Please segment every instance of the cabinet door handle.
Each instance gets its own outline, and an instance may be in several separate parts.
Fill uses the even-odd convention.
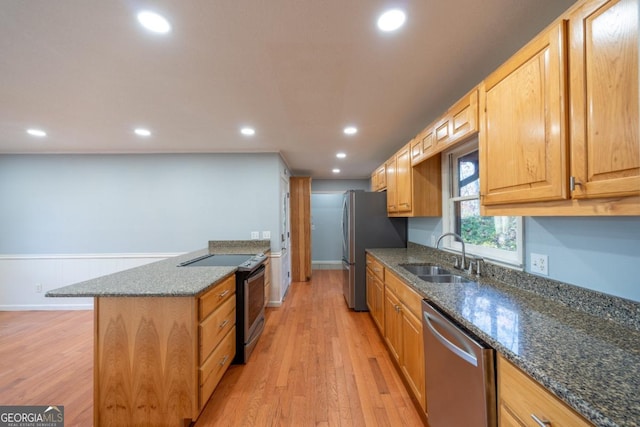
[[[230,292],[228,289],[223,292],[219,294],[219,298],[223,298]]]
[[[222,359],[220,363],[219,364],[220,366],[224,366],[224,365],[227,361],[229,358],[228,354],[227,356],[226,354]]]
[[[535,414],[531,414],[531,418],[541,427],[547,427],[551,426],[551,421],[547,420],[542,420],[538,418]]]
[[[570,191],[575,191],[576,186],[582,186],[582,183],[576,180],[574,176],[571,176],[570,179]]]
[[[219,329],[221,329],[225,327],[229,322],[229,321],[230,320],[226,319],[219,325]]]

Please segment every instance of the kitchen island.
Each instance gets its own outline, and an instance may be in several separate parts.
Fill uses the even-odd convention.
[[[452,269],[449,253],[410,243],[407,249],[371,249],[367,252],[422,296],[433,302],[462,326],[485,341],[507,360],[531,377],[587,420],[597,426],[637,426],[640,419],[640,400],[637,392],[640,388],[640,304],[635,302],[584,289],[520,272],[485,264],[482,277],[471,277],[476,283],[437,284],[424,281],[403,268],[402,264],[435,263]]]
[[[270,241],[211,241],[208,248],[150,264],[49,291],[48,297],[94,297],[94,425],[105,426],[149,425],[160,426],[188,425],[197,418],[216,385],[230,364],[235,353],[235,266],[182,268],[178,264],[208,254],[248,254],[267,253],[270,249]],[[213,330],[203,335],[203,330]]]

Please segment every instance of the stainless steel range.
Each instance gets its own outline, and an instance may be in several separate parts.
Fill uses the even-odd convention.
[[[240,364],[246,363],[258,340],[264,328],[265,319],[264,310],[265,263],[267,256],[262,254],[219,254],[207,255],[179,264],[183,267],[237,266],[236,277],[236,354],[233,363]]]

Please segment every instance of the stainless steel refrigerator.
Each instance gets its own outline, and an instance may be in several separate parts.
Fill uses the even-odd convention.
[[[406,247],[407,241],[407,218],[387,218],[386,201],[386,192],[366,192],[362,190],[350,190],[345,193],[343,199],[342,225],[343,247],[342,261],[344,277],[343,284],[343,291],[348,307],[358,311],[366,311],[366,270],[365,249],[378,248]]]

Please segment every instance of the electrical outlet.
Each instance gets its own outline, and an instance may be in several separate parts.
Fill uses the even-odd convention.
[[[42,286],[42,284],[38,283],[36,285],[36,293],[41,293],[43,289]]]
[[[251,234],[251,239],[254,240],[260,239],[259,238],[259,231],[252,231]]]
[[[265,239],[270,239],[271,237],[270,231],[263,231],[262,234],[262,238]]]
[[[530,257],[531,259],[531,272],[537,274],[548,275],[548,256],[543,254],[531,253]]]
[[[435,234],[431,234],[431,246],[434,247],[436,246],[436,238]]]

